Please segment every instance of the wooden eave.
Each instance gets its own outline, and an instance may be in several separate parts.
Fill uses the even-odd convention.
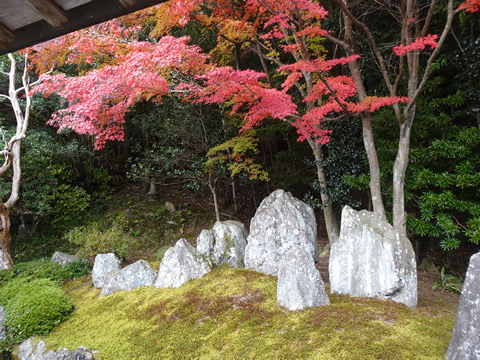
[[[26,48],[68,33],[100,23],[150,6],[165,2],[165,0],[0,0],[0,55]]]

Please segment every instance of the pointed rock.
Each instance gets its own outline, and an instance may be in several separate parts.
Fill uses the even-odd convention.
[[[145,260],[139,260],[114,273],[109,276],[105,285],[102,289],[100,296],[108,295],[121,290],[131,290],[145,286],[153,286],[156,278],[157,274]]]
[[[157,280],[155,283],[155,287],[160,288],[178,288],[186,282],[190,280],[198,278],[210,272],[210,267],[208,263],[200,253],[183,238],[178,240],[175,246],[167,250],[162,260],[159,271]]]
[[[315,262],[318,257],[318,248],[316,239],[317,227],[313,209],[284,190],[278,189],[263,200],[251,221],[250,232],[245,250],[245,267],[254,270],[271,275],[277,275],[279,262],[290,249],[300,247],[304,249]]]
[[[309,307],[324,306],[330,304],[320,272],[316,269],[313,259],[303,248],[293,248],[288,251],[281,261],[278,272],[277,293],[277,300],[280,305],[285,307],[290,310],[301,310]]]
[[[92,280],[95,287],[99,288],[103,288],[105,284],[108,277],[113,273],[120,270],[120,266],[121,262],[113,253],[108,253],[104,254],[98,254],[95,259],[94,265],[92,271]]]
[[[417,304],[417,275],[415,255],[410,242],[406,237],[399,236],[390,224],[382,219],[378,214],[364,210],[358,212],[346,205],[342,211],[341,230],[339,239],[332,244],[329,262],[329,270],[330,288],[333,293],[346,294],[359,297],[375,297],[392,300],[414,308]]]

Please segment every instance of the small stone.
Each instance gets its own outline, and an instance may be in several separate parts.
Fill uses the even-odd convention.
[[[57,263],[64,267],[68,264],[79,260],[79,258],[78,257],[74,255],[70,255],[62,252],[56,251],[52,256],[50,261],[54,263]]]
[[[446,359],[449,360],[476,360],[480,359],[480,252],[471,257],[462,292],[460,299],[453,335],[449,346]]]
[[[121,290],[131,290],[145,286],[153,286],[156,278],[157,274],[145,260],[139,260],[114,273],[109,276],[105,285],[102,289],[100,296],[108,295]]]
[[[176,208],[174,204],[172,202],[166,201],[164,205],[165,205],[165,207],[168,211],[172,213],[176,212]]]
[[[161,288],[178,288],[186,282],[190,280],[198,278],[210,272],[210,267],[208,263],[200,253],[183,238],[178,240],[174,247],[168,249],[163,258],[160,266],[157,280],[154,287]]]
[[[93,354],[86,348],[82,346],[78,348],[77,349],[74,354],[72,360],[93,360],[94,358]]]
[[[440,274],[440,272],[433,262],[431,258],[425,257],[427,258],[424,258],[418,268],[418,269],[423,270],[430,273],[435,274]]]
[[[324,306],[330,304],[320,272],[315,267],[314,262],[310,255],[302,248],[295,248],[289,250],[283,258],[279,266],[277,288],[277,300],[280,305],[285,307],[290,310],[301,310],[309,307]]]
[[[74,352],[68,349],[61,347],[57,350],[56,360],[73,360],[74,358]]]
[[[92,271],[92,279],[93,283],[96,288],[103,288],[106,282],[108,277],[113,273],[120,270],[120,266],[121,262],[113,253],[109,253],[105,254],[98,254],[95,259],[94,265]]]

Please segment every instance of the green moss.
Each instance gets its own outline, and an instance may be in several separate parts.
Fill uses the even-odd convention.
[[[93,290],[86,279],[78,280],[66,289],[76,307],[75,311],[71,318],[54,329],[46,339],[49,346],[55,349],[61,346],[73,349],[81,345],[100,351],[101,359],[226,359],[442,359],[448,346],[455,317],[454,310],[443,311],[433,303],[421,304],[418,309],[412,310],[396,303],[371,299],[355,299],[344,296],[330,295],[331,306],[311,309],[299,312],[288,312],[276,304],[276,278],[245,270],[227,269],[217,269],[201,278],[187,283],[179,289],[142,288],[127,292],[120,292],[98,299],[98,290]]]

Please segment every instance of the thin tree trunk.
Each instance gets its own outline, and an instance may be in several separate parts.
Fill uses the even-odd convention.
[[[219,208],[218,203],[216,191],[216,179],[214,180],[212,180],[212,176],[209,175],[208,181],[208,185],[213,197],[214,206],[215,212],[216,221],[221,221],[220,216]]]
[[[339,233],[339,228],[336,217],[334,212],[333,205],[327,192],[328,187],[327,182],[325,171],[321,164],[322,164],[323,160],[323,154],[321,145],[311,140],[310,139],[309,143],[312,148],[314,152],[315,161],[317,170],[317,176],[321,189],[321,198],[323,206],[323,211],[326,229],[330,245],[332,245],[338,239]]]
[[[0,220],[1,224],[0,233],[0,269],[10,269],[13,265],[13,261],[11,255],[11,246],[12,240],[10,230],[10,218],[8,209],[4,205],[0,199]]]
[[[370,194],[374,212],[380,215],[384,219],[386,219],[385,211],[381,191],[380,168],[374,140],[374,135],[372,121],[370,113],[366,112],[361,115],[363,138],[364,145],[368,160],[370,173]],[[358,97],[361,103],[367,96],[366,89],[365,89],[361,72],[358,62],[355,60],[349,63],[349,68],[356,85],[357,85]],[[355,55],[354,39],[352,21],[345,13],[343,17],[344,22],[345,36],[346,43],[349,46],[345,49],[348,56]],[[348,0],[343,0],[344,3],[348,6]]]
[[[401,235],[406,236],[406,219],[404,186],[405,188],[405,176],[408,164],[409,158],[410,134],[413,121],[414,113],[410,114],[411,118],[400,125],[400,132],[397,155],[394,163],[393,172],[393,228]]]
[[[235,215],[238,211],[237,201],[236,190],[236,186],[235,181],[233,178],[231,182],[233,200],[234,210]]]
[[[380,215],[384,219],[386,219],[385,211],[381,191],[381,185],[380,176],[381,172],[375,145],[372,121],[370,114],[366,113],[361,115],[364,147],[367,155],[369,165],[370,179],[369,188],[370,186],[370,197],[373,207],[373,211]]]

